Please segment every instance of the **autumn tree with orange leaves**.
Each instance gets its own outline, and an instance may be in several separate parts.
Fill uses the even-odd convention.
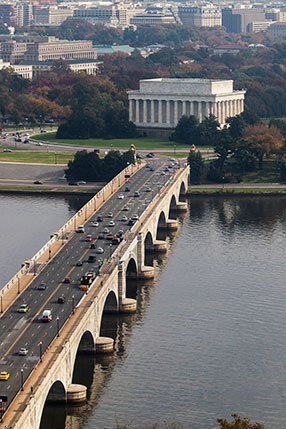
[[[249,150],[257,157],[259,165],[259,169],[263,169],[263,161],[265,156],[268,157],[272,154],[276,154],[280,152],[283,146],[283,138],[281,133],[279,129],[274,125],[268,126],[261,124],[247,126],[243,131],[241,141],[248,146]]]

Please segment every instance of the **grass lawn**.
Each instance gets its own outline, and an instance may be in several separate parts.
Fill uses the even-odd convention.
[[[24,151],[15,151],[11,152],[0,152],[0,162],[13,162],[32,163],[55,164],[62,164],[67,165],[68,161],[73,159],[73,153],[69,152],[48,152],[30,151],[32,152]]]
[[[46,133],[35,135],[30,139],[32,140],[70,145],[91,147],[112,149],[117,148],[124,148],[128,149],[132,143],[135,145],[137,149],[146,150],[161,149],[169,151],[172,155],[176,154],[177,150],[184,150],[189,151],[189,145],[178,144],[173,142],[166,139],[137,138],[129,139],[113,139],[109,140],[103,139],[55,139],[55,133]]]

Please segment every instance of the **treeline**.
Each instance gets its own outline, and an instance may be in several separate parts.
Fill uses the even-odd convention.
[[[65,172],[68,181],[74,181],[83,180],[89,182],[108,181],[110,180],[130,164],[134,163],[134,153],[130,150],[126,152],[122,153],[113,150],[108,152],[104,157],[100,157],[98,151],[94,151],[88,152],[85,150],[76,152],[73,160],[68,162],[68,168]]]

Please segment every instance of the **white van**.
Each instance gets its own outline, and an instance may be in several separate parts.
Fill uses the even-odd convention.
[[[77,229],[76,230],[77,233],[84,233],[85,232],[85,228],[84,225],[79,225]]]
[[[51,310],[44,310],[42,314],[42,322],[48,322],[52,321],[52,314]]]

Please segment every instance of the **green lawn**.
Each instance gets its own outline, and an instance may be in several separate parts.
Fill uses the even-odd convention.
[[[36,141],[49,142],[69,145],[82,146],[87,146],[94,147],[111,149],[118,148],[129,148],[131,144],[135,145],[137,149],[148,150],[152,151],[152,149],[166,149],[174,154],[178,150],[184,150],[189,151],[189,146],[181,144],[176,144],[166,139],[151,139],[147,138],[119,139],[113,139],[109,140],[103,139],[55,139],[55,133],[45,133],[43,134],[34,135],[31,139]]]
[[[50,164],[62,164],[67,165],[68,161],[73,159],[73,153],[69,152],[48,152],[30,151],[32,152],[24,151],[18,151],[14,150],[11,152],[0,152],[0,161],[9,162],[37,163]]]

